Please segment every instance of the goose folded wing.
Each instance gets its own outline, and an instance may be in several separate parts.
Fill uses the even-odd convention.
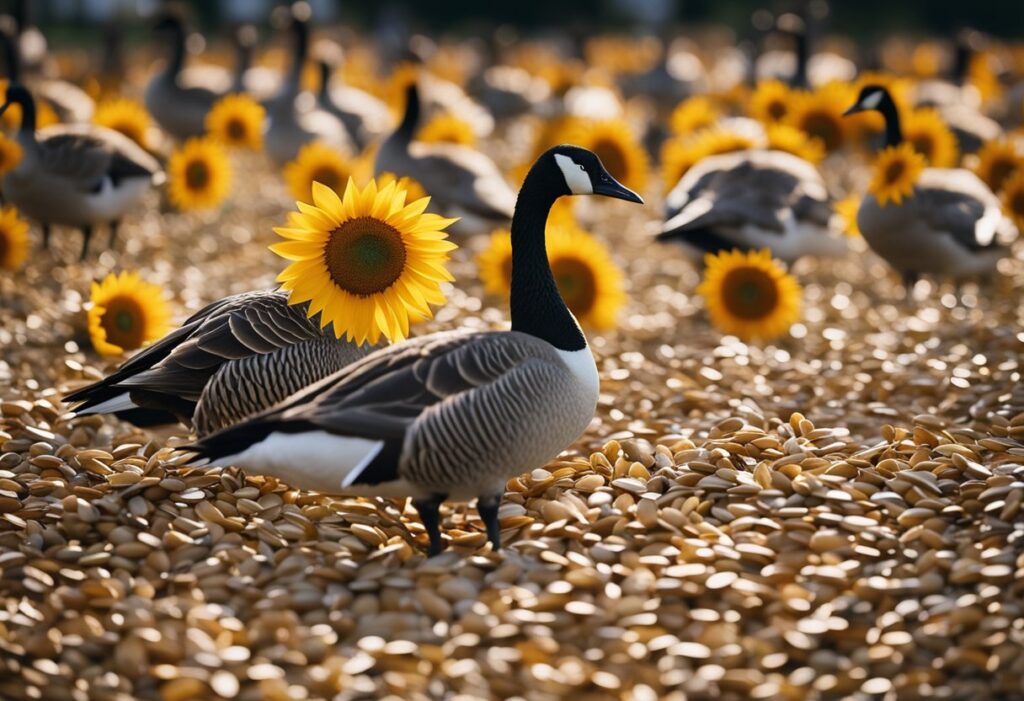
[[[116,184],[127,178],[139,177],[152,178],[159,170],[159,166],[153,158],[123,135],[113,132],[64,130],[41,137],[40,141],[43,168],[48,172],[74,181],[80,190],[90,192],[98,190],[106,177]]]
[[[432,144],[412,143],[409,150],[416,158],[417,166],[416,173],[409,173],[425,185],[431,193],[435,193],[446,202],[459,206],[475,214],[494,219],[506,218],[511,219],[515,205],[515,195],[495,164],[483,154],[462,146],[447,144]]]
[[[915,195],[921,215],[931,229],[947,233],[959,244],[968,250],[975,251],[1006,243],[1015,230],[1012,222],[1003,215],[999,200],[972,172],[960,170],[940,170],[936,171],[927,170],[915,190]]]

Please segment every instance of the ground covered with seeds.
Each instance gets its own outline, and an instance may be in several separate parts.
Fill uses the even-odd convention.
[[[908,303],[882,264],[860,250],[838,264],[800,263],[794,270],[804,286],[804,317],[781,342],[755,347],[714,332],[694,291],[700,273],[673,248],[655,249],[647,238],[661,207],[655,196],[645,209],[606,203],[581,210],[583,224],[612,246],[628,280],[630,301],[617,332],[590,336],[603,381],[598,416],[571,453],[510,482],[501,520],[506,549],[491,553],[475,510],[449,504],[443,513],[449,551],[428,561],[423,530],[405,503],[321,497],[236,471],[181,468],[170,441],[100,417],[72,418],[58,397],[111,368],[90,351],[82,307],[91,280],[113,269],[137,267],[172,292],[179,319],[220,295],[271,284],[281,262],[266,250],[291,203],[278,179],[255,157],[237,166],[252,174],[221,213],[201,216],[165,212],[156,200],[124,227],[125,249],[77,265],[78,235],[56,231],[57,252],[39,252],[21,273],[0,279],[0,693],[3,699],[506,699],[951,699],[1024,698],[1024,389],[1021,384],[1023,264],[1009,260],[993,289],[918,286],[918,301]],[[508,313],[503,300],[483,296],[472,259],[477,242],[463,240],[448,305],[416,332],[464,326],[501,328]]]

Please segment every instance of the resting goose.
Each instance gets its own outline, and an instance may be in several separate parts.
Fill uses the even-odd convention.
[[[840,255],[847,249],[843,239],[830,235],[828,225],[833,211],[824,179],[812,164],[794,155],[782,151],[754,149],[706,157],[689,169],[666,198],[667,212],[658,240],[681,244],[698,262],[706,254],[736,248],[747,250],[771,249],[773,256],[786,261],[793,261],[805,255]]]
[[[512,224],[511,331],[460,331],[435,333],[381,349],[261,414],[189,446],[205,461],[278,477],[295,487],[327,493],[411,496],[429,536],[431,555],[442,550],[438,509],[445,499],[478,499],[478,509],[494,549],[501,547],[498,511],[507,479],[551,460],[585,430],[594,415],[599,389],[598,373],[584,334],[560,295],[546,255],[545,226],[549,210],[560,195],[596,194],[642,203],[641,198],[614,180],[591,151],[564,145],[546,151],[532,167],[520,191]]]
[[[45,244],[49,243],[49,227],[54,224],[81,228],[84,235],[81,257],[85,257],[94,224],[110,223],[110,246],[114,243],[118,221],[152,186],[162,181],[163,174],[157,161],[129,138],[113,130],[93,125],[56,125],[36,132],[35,102],[24,86],[13,84],[8,87],[5,103],[0,108],[0,116],[12,103],[20,106],[23,120],[15,137],[23,150],[23,159],[3,177],[3,191],[6,198],[25,214],[42,224]]]
[[[298,5],[293,8],[292,31],[294,41],[292,61],[289,72],[285,77],[276,96],[264,104],[267,111],[268,125],[264,140],[266,151],[277,164],[281,165],[295,158],[302,146],[316,140],[352,152],[352,141],[344,125],[338,117],[316,106],[316,96],[302,90],[302,73],[307,60],[309,41],[309,30],[307,16],[308,6]]]
[[[496,226],[507,225],[513,214],[516,197],[496,164],[485,155],[469,147],[448,143],[424,143],[412,141],[419,123],[420,101],[418,86],[413,81],[406,90],[406,105],[401,123],[392,135],[381,145],[375,161],[375,173],[391,172],[401,176],[408,176],[421,184],[446,216],[463,218],[452,230],[461,233],[482,233]]]
[[[229,88],[230,82],[206,71],[184,71],[186,52],[186,31],[181,18],[172,13],[166,13],[154,25],[154,31],[158,36],[169,35],[171,45],[171,55],[166,67],[151,78],[145,89],[144,100],[146,108],[163,130],[179,139],[200,136],[205,132],[205,117],[213,105]]]
[[[898,204],[891,202],[882,207],[873,195],[865,194],[858,211],[857,223],[868,245],[903,276],[908,294],[921,274],[941,274],[957,278],[992,274],[998,260],[1007,254],[1005,246],[1017,237],[1017,229],[1010,219],[1003,214],[1000,201],[973,172],[963,169],[926,168],[922,172],[911,195]],[[886,146],[897,146],[902,140],[898,111],[890,93],[883,86],[871,85],[864,87],[855,103],[845,114],[876,110],[884,116],[886,124]]]
[[[108,377],[63,397],[65,402],[78,403],[74,410],[79,415],[110,414],[141,427],[156,427],[180,422],[190,426],[200,438],[270,407],[280,401],[367,354],[371,347],[336,339],[331,326],[321,330],[318,317],[307,318],[305,305],[289,305],[289,292],[274,290],[242,293],[218,300],[193,315],[180,327],[127,361]]]
[[[322,55],[317,61],[320,79],[317,101],[320,108],[338,118],[344,125],[358,150],[362,151],[374,140],[384,135],[391,123],[390,111],[384,102],[363,90],[344,85],[331,85],[333,75],[335,71],[336,62]]]

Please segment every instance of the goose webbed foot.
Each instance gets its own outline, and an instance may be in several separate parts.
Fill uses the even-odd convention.
[[[426,498],[413,500],[413,504],[417,510],[428,535],[429,541],[428,555],[432,557],[444,551],[444,544],[440,531],[440,507],[447,495],[436,494]]]
[[[501,529],[498,514],[501,503],[503,497],[502,493],[479,497],[477,506],[478,512],[486,528],[488,539],[492,545],[493,551],[498,552],[501,548]]]
[[[80,261],[84,261],[87,255],[89,243],[91,239],[93,230],[91,225],[86,225],[82,227],[83,241],[80,258]]]

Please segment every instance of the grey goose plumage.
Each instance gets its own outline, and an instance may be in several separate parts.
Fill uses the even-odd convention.
[[[428,534],[431,554],[440,551],[439,506],[447,497],[462,500],[478,497],[478,509],[494,548],[501,546],[497,513],[507,479],[550,460],[579,436],[592,419],[598,396],[598,374],[585,337],[559,293],[545,253],[545,223],[551,207],[559,195],[598,194],[639,202],[643,200],[611,178],[595,154],[575,146],[558,146],[541,155],[528,174],[519,195],[512,224],[511,331],[435,333],[381,349],[263,413],[189,446],[201,459],[218,464],[233,464],[255,473],[275,475],[294,486],[330,493],[402,495],[413,497]]]
[[[15,136],[23,151],[22,161],[3,177],[3,194],[26,215],[43,225],[44,243],[48,243],[49,229],[53,224],[80,228],[84,232],[82,259],[86,253],[94,225],[104,223],[110,224],[112,246],[118,221],[134,206],[151,187],[162,182],[163,173],[156,159],[128,138],[116,131],[93,125],[57,125],[36,131],[35,103],[31,94],[22,85],[12,84],[8,86],[5,104],[0,109],[0,115],[12,104],[19,104],[23,120]]]
[[[356,148],[360,150],[364,149],[373,141],[384,136],[390,124],[391,118],[387,105],[376,97],[362,90],[346,85],[332,85],[332,79],[337,63],[337,59],[327,55],[327,51],[322,51],[317,60],[320,81],[317,97],[318,106],[323,110],[333,115],[343,123]],[[330,53],[340,54],[340,47],[334,47],[338,50]]]
[[[882,206],[870,192],[864,196],[857,213],[858,225],[868,245],[904,277],[908,293],[921,274],[937,274],[958,278],[992,274],[998,260],[1007,254],[1006,246],[1018,236],[1017,228],[1003,212],[999,199],[975,174],[964,169],[925,168],[922,172],[911,195],[898,204],[890,202]],[[847,110],[846,115],[871,110],[882,113],[886,124],[886,146],[897,146],[903,139],[897,107],[887,89],[878,85],[868,85],[863,88],[854,105]]]
[[[183,325],[130,359],[109,376],[64,397],[79,414],[111,414],[145,428],[180,422],[190,426],[201,437],[228,426],[273,405],[292,394],[367,354],[371,348],[335,338],[332,327],[320,328],[319,317],[307,318],[306,305],[289,305],[287,291],[274,290],[242,293],[215,301],[188,319]]]
[[[413,81],[406,90],[406,104],[401,123],[388,139],[381,145],[375,161],[375,173],[391,172],[399,176],[408,176],[420,183],[432,197],[432,203],[438,206],[446,216],[461,218],[452,231],[463,233],[485,233],[489,226],[507,224],[513,215],[516,197],[497,165],[483,153],[462,145],[446,143],[425,143],[413,141],[420,119],[420,95],[418,85]]]

